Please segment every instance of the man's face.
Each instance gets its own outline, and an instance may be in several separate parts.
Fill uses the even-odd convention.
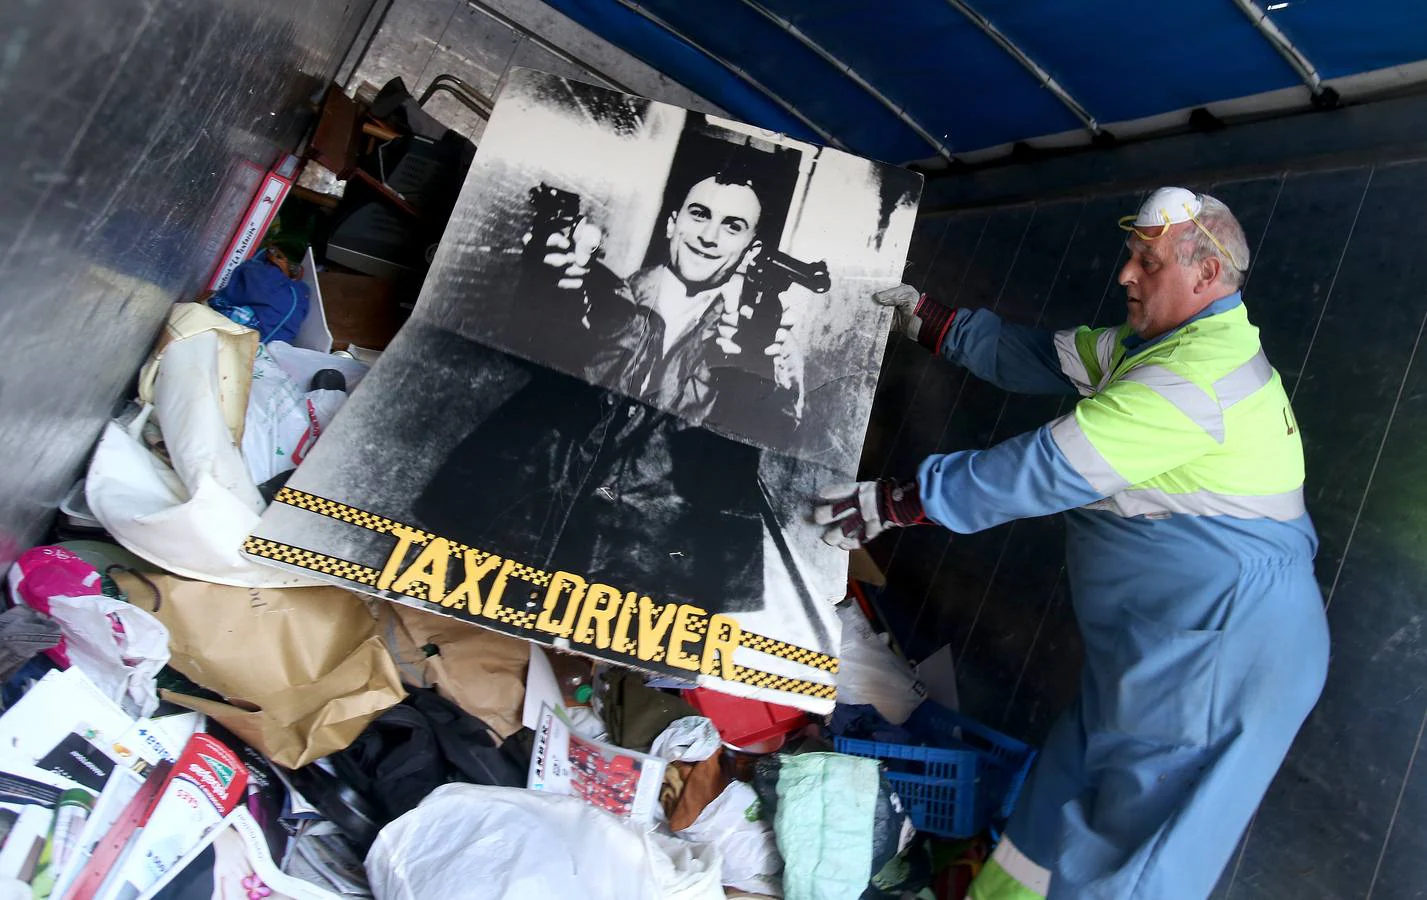
[[[1148,242],[1134,235],[1126,242],[1130,257],[1120,271],[1119,283],[1127,289],[1128,324],[1140,338],[1152,339],[1180,325],[1203,306],[1202,299],[1195,290],[1202,277],[1198,267],[1181,265],[1176,258],[1176,250],[1185,228],[1194,228],[1193,222],[1170,226],[1170,233]],[[1146,229],[1153,236],[1154,230]]]
[[[745,185],[723,184],[707,177],[693,186],[679,209],[671,214],[666,226],[669,249],[670,267],[679,278],[691,286],[712,286],[723,282],[733,272],[753,242],[761,210],[760,201],[752,189]]]

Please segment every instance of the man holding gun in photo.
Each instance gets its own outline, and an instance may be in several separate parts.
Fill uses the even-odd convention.
[[[516,332],[538,340],[594,386],[541,369],[451,454],[415,506],[421,527],[476,547],[493,547],[537,565],[587,573],[730,611],[762,607],[764,527],[775,527],[758,483],[759,450],[698,427],[724,404],[758,411],[738,417],[768,435],[788,434],[802,413],[803,358],[795,339],[800,303],[787,301],[791,280],[809,281],[813,290],[826,290],[826,272],[764,250],[760,236],[764,207],[755,178],[729,166],[696,181],[663,221],[668,258],[620,280],[597,260],[603,230],[579,213],[578,197],[543,185],[530,192],[538,217],[526,240]],[[765,251],[778,265],[758,264]]]

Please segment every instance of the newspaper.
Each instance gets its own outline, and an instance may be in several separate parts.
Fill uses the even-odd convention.
[[[649,824],[655,816],[666,764],[662,759],[579,736],[564,713],[547,705],[543,707],[536,735],[527,787],[533,790],[579,797],[589,804],[630,821]]]
[[[191,738],[174,767],[157,801],[95,896],[97,900],[128,900],[154,885],[204,836],[238,806],[244,797],[248,778],[246,767],[231,750],[211,735],[200,733]]]
[[[131,766],[143,764],[162,755],[140,733],[140,724],[105,695],[75,666],[64,672],[50,672],[0,718],[0,879],[11,879],[28,885],[35,900],[61,895],[69,876],[87,859],[82,842],[99,799],[109,782],[133,776]]]

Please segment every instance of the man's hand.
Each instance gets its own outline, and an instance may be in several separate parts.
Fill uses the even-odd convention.
[[[919,485],[914,481],[881,480],[834,485],[820,491],[813,512],[813,522],[827,526],[821,536],[824,542],[837,548],[850,551],[866,544],[889,528],[929,523],[920,500]]]
[[[804,354],[795,329],[800,315],[794,310],[801,310],[806,305],[791,306],[785,303],[782,317],[773,342],[764,350],[764,354],[772,358],[775,383],[781,388],[794,392],[794,417],[801,419],[804,403]]]
[[[584,278],[589,272],[592,261],[602,245],[604,234],[602,229],[585,218],[581,218],[571,228],[550,233],[545,242],[545,251],[541,259],[542,264],[549,267],[557,278],[556,284],[559,288],[574,291],[583,290]],[[527,245],[534,236],[527,232],[521,241]]]
[[[771,358],[774,382],[781,388],[794,392],[794,415],[800,419],[804,403],[804,353],[799,339],[802,316],[809,305],[804,298],[789,296],[804,289],[794,285],[779,295],[780,319],[772,340],[762,351],[763,356]],[[745,277],[740,270],[727,281],[721,291],[722,297],[715,341],[720,350],[731,356],[742,354],[741,329],[753,317],[754,309],[744,303]],[[757,255],[757,249],[751,251],[745,265]]]
[[[877,304],[894,307],[894,328],[934,352],[940,352],[941,345],[956,315],[956,310],[936,302],[911,285],[903,284],[896,287],[874,293],[873,298]]]
[[[549,233],[543,241],[544,247],[529,246],[535,235],[529,232],[523,235],[524,253],[527,267],[546,270],[553,281],[557,292],[567,292],[559,296],[569,296],[571,312],[578,311],[580,324],[587,330],[591,328],[592,297],[587,289],[587,277],[591,275],[594,260],[602,245],[604,234],[602,229],[585,218],[581,218],[569,227]],[[539,263],[532,262],[538,257]]]
[[[915,313],[922,296],[921,290],[907,284],[902,284],[873,294],[874,301],[881,305],[894,307],[894,329],[916,340],[921,322]]]

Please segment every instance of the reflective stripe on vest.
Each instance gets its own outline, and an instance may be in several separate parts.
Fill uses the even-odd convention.
[[[1082,396],[1089,396],[1104,387],[1112,372],[1119,341],[1119,328],[1106,328],[1097,336],[1094,351],[1100,374],[1095,383],[1091,382],[1091,372],[1079,349],[1078,339],[1082,329],[1069,329],[1055,333],[1053,341],[1062,372],[1072,383]]]
[[[1273,376],[1273,370],[1261,348],[1252,358],[1215,382],[1212,396],[1197,385],[1166,368],[1154,365],[1133,368],[1123,376],[1123,380],[1142,384],[1150,388],[1202,428],[1221,445],[1225,438],[1223,412],[1269,384]]]
[[[1093,391],[1088,370],[1078,351],[1075,330],[1071,329],[1055,333],[1053,341],[1062,371],[1082,396],[1089,396]]]
[[[1169,369],[1156,365],[1147,365],[1134,368],[1123,375],[1121,380],[1142,384],[1170,403],[1212,437],[1217,443],[1223,444],[1225,437],[1223,418],[1219,402],[1202,388]]]
[[[1215,382],[1213,386],[1221,410],[1226,410],[1255,393],[1271,382],[1274,372],[1264,352],[1260,349],[1251,359]]]
[[[1237,518],[1265,518],[1281,521],[1294,521],[1307,513],[1302,487],[1282,493],[1265,495],[1230,495],[1203,490],[1184,493],[1169,493],[1156,489],[1140,488],[1122,491],[1088,505],[1084,508],[1107,511],[1126,517],[1174,514],[1205,516],[1229,516]]]
[[[995,886],[1000,889],[993,892],[978,889],[978,885],[974,882],[969,895],[974,900],[1021,900],[1028,897],[1045,898],[1049,892],[1052,873],[1046,868],[1037,864],[1018,849],[1007,834],[998,844],[992,854],[991,861],[1013,880],[1015,884],[1003,884]]]
[[[1114,494],[1129,486],[1129,482],[1110,464],[1084,433],[1073,411],[1050,424],[1050,433],[1055,443],[1070,464],[1099,494]]]
[[[1109,381],[1114,369],[1115,355],[1120,343],[1119,329],[1108,328],[1097,337],[1096,351],[1101,371],[1101,378],[1095,390],[1102,390]]]

